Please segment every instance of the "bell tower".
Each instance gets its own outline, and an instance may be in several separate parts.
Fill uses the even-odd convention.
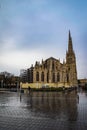
[[[73,46],[71,34],[69,29],[68,43],[68,51],[66,53],[66,71],[69,78],[68,79],[69,85],[72,86],[77,86],[78,85],[77,78],[77,74],[76,63],[76,59],[75,54],[73,48]]]

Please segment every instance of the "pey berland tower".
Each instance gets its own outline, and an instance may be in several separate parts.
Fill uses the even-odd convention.
[[[72,39],[70,32],[69,30],[68,46],[68,49],[66,53],[66,60],[61,63],[60,60],[56,59],[52,57],[49,58],[44,61],[42,59],[41,63],[36,61],[34,68],[33,66],[28,69],[24,71],[22,71],[21,76],[21,81],[24,82],[23,86],[26,87],[30,86],[31,87],[40,87],[44,86],[53,87],[59,87],[66,86],[64,87],[76,86],[78,85],[77,78],[76,60],[75,51],[74,53]]]

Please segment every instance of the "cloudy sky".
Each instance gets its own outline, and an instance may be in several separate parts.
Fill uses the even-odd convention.
[[[73,47],[75,51],[77,63],[78,78],[87,78],[87,25],[87,0],[0,0],[0,72],[3,71],[7,71],[12,73],[16,75],[20,75],[20,69],[24,69],[29,68],[32,64],[34,65],[36,60],[39,61],[44,60],[52,56],[58,59],[60,59],[61,63],[65,57],[66,51],[68,47],[68,32],[70,28],[73,42]]]

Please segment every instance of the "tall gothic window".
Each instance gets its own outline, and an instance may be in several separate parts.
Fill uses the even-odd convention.
[[[53,73],[53,84],[55,81],[55,73]]]
[[[37,72],[36,75],[36,81],[39,81],[39,72]]]
[[[54,60],[52,63],[52,70],[54,70]]]
[[[66,74],[67,82],[69,82],[69,76],[70,75]]]
[[[41,75],[41,81],[44,81],[44,72],[42,72]]]
[[[47,81],[49,84],[49,72],[47,72]]]
[[[59,83],[60,79],[60,75],[61,74],[57,73],[57,80]]]

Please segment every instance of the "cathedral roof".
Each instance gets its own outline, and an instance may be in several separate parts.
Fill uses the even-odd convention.
[[[59,61],[59,60],[53,57],[49,57],[49,58],[44,61],[53,60]]]

